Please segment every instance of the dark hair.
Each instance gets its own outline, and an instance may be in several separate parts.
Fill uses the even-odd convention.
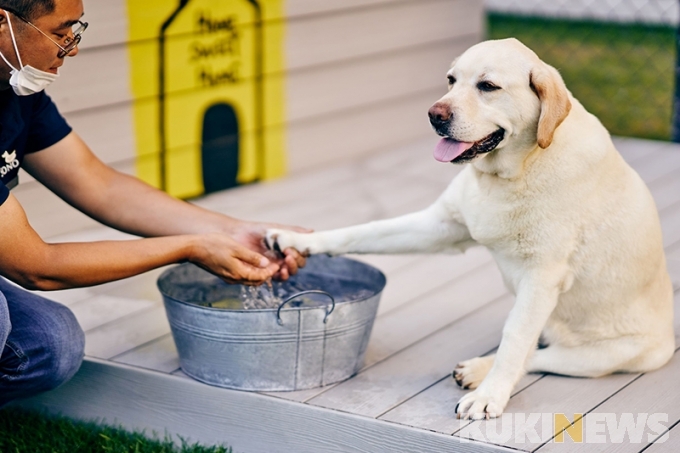
[[[28,20],[33,20],[42,16],[53,12],[55,8],[55,0],[0,0],[0,8],[8,10],[8,11]]]

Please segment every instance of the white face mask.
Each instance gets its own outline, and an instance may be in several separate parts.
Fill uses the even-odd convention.
[[[9,82],[16,94],[20,96],[26,96],[34,94],[44,90],[44,89],[58,78],[58,74],[55,74],[39,70],[29,65],[23,65],[19,52],[13,31],[9,15],[5,11],[13,43],[17,58],[22,69],[16,69],[6,58],[0,51],[0,56],[8,66],[12,69],[10,73],[11,75]]]

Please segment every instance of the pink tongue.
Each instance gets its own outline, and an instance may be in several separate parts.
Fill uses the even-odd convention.
[[[434,152],[434,157],[437,161],[444,162],[450,162],[454,159],[462,154],[474,145],[475,143],[461,142],[448,138],[442,138],[435,147]]]

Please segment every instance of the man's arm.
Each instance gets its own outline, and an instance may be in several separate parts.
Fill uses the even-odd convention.
[[[104,224],[125,232],[145,237],[153,237],[190,234],[226,233],[250,249],[259,253],[267,252],[262,241],[266,228],[275,226],[242,221],[210,211],[174,198],[134,177],[117,172],[100,161],[78,135],[74,131],[59,142],[44,150],[26,155],[24,159],[24,168],[37,179],[71,205]],[[304,265],[304,258],[294,251],[287,250],[281,274],[285,280],[289,273],[296,273],[298,266]]]
[[[134,177],[118,172],[101,162],[76,133],[72,132],[62,140],[44,150],[26,155],[23,166],[32,175],[60,197],[76,208],[102,223],[125,232],[144,237],[152,237],[215,232],[226,232],[240,224],[238,220],[210,211],[174,198]]]
[[[70,243],[46,244],[30,226],[23,209],[14,196],[10,195],[0,208],[0,274],[28,289],[51,290],[93,285],[133,276],[164,265],[185,261],[194,262],[230,282],[261,283],[271,277],[278,269],[278,265],[271,263],[260,255],[242,246],[223,234],[185,235],[126,241],[109,241],[85,243]]]

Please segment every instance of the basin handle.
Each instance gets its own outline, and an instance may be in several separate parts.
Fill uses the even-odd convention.
[[[335,301],[333,296],[327,292],[319,290],[306,290],[295,294],[289,297],[282,302],[279,306],[277,310],[277,321],[279,325],[283,325],[283,322],[280,316],[281,309],[288,303],[302,295],[311,294],[320,294],[329,297],[331,301],[331,305],[329,310],[327,310],[324,318],[323,323],[326,323],[329,316],[333,311],[335,307]]]

